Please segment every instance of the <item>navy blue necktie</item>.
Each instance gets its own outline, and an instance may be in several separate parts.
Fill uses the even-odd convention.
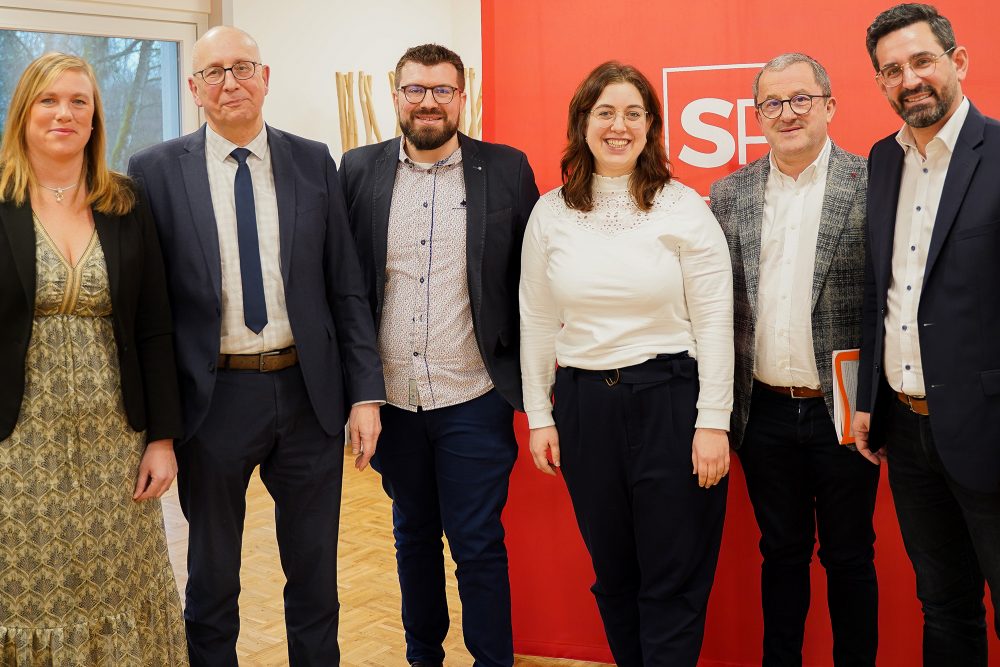
[[[230,154],[238,163],[234,184],[235,202],[245,325],[256,334],[260,333],[267,324],[267,314],[263,283],[252,180],[247,160],[251,150],[244,148],[236,148]]]

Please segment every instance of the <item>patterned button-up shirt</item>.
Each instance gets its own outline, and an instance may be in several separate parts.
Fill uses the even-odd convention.
[[[489,391],[493,386],[481,356],[474,333],[466,270],[466,201],[461,149],[435,164],[418,164],[407,158],[401,141],[389,221],[383,310],[378,342],[384,368],[388,403],[407,410],[440,408],[468,401]]]

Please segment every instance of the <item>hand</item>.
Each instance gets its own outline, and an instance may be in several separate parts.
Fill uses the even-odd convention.
[[[376,450],[377,440],[381,430],[379,403],[364,403],[352,407],[349,418],[349,430],[352,452],[356,456],[355,463],[356,469],[360,471],[365,469]]]
[[[555,476],[555,469],[560,468],[560,452],[557,429],[554,425],[530,430],[529,439],[529,447],[535,466],[544,473]]]
[[[869,449],[870,412],[857,411],[852,422],[852,429],[855,440],[855,445],[858,452],[872,463],[878,466],[886,457],[884,448],[875,453]]]
[[[163,439],[148,443],[140,463],[136,484],[132,499],[137,502],[160,497],[169,489],[176,476],[178,468],[174,452],[172,439]]]
[[[692,452],[693,474],[698,475],[698,483],[700,487],[709,488],[719,483],[730,470],[730,451],[728,433],[722,429],[702,428],[697,428],[692,442]]]

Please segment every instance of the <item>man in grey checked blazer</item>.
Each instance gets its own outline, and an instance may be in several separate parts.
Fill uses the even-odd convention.
[[[809,570],[817,529],[820,540],[819,558],[826,570],[836,665],[874,665],[877,647],[877,596],[872,523],[879,469],[837,440],[833,419],[832,351],[859,347],[864,264],[866,161],[832,144],[826,130],[837,109],[826,70],[810,57],[795,53],[780,55],[763,67],[753,83],[757,117],[771,150],[769,154],[712,185],[711,206],[726,235],[733,261],[736,359],[731,445],[737,449],[761,534],[764,666],[799,665],[810,594]]]

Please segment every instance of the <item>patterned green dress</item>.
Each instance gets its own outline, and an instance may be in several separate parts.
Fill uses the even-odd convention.
[[[105,260],[96,232],[76,267],[67,264],[36,219],[36,297],[33,329],[26,360],[26,384],[19,419],[11,436],[0,443],[0,665],[7,667],[147,667],[188,665],[179,596],[168,558],[160,500],[131,501],[145,434],[131,431],[124,411]]]

